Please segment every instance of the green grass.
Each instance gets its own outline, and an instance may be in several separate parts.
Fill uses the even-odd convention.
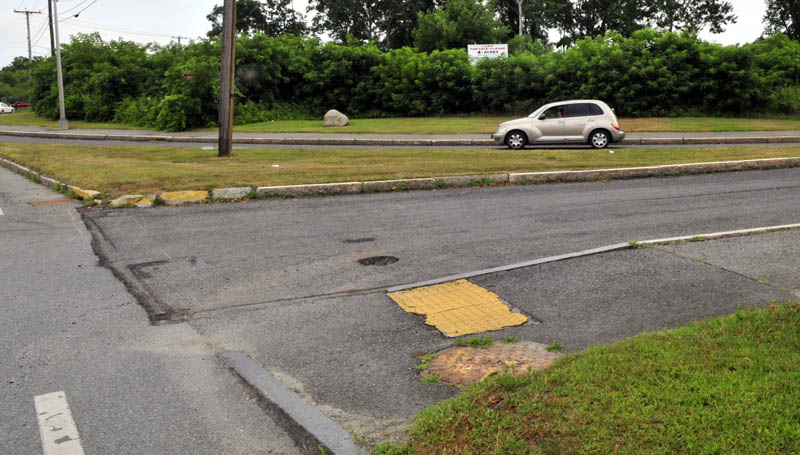
[[[455,341],[452,345],[456,346],[473,347],[486,348],[495,344],[490,336],[481,336],[479,337],[472,337],[468,339],[463,339]]]
[[[373,453],[387,455],[473,454],[478,455],[507,454],[798,454],[800,450],[800,303],[788,303],[758,310],[748,309],[674,330],[646,334],[562,358],[549,368],[520,376],[496,375],[468,388],[464,393],[427,409],[417,416],[407,444],[396,448],[382,443]]]
[[[366,134],[488,134],[495,132],[499,123],[515,118],[515,115],[497,116],[462,115],[464,116],[377,118],[371,119],[352,119],[350,126],[339,128],[327,128],[322,126],[322,120],[286,120],[248,124],[235,126],[234,131],[254,133],[333,133]],[[777,131],[800,130],[800,118],[736,118],[714,117],[679,117],[677,118],[621,118],[620,122],[625,132],[712,132],[735,131]],[[33,126],[56,129],[59,122],[36,116],[29,108],[23,108],[11,115],[0,115],[0,126]],[[70,129],[143,129],[135,126],[112,123],[99,123],[70,120]]]
[[[298,149],[238,149],[230,159],[218,158],[213,150],[152,146],[81,146],[32,143],[0,143],[0,154],[50,177],[114,197],[125,194],[149,194],[161,190],[192,190],[241,186],[262,186],[375,180],[460,175],[630,167],[666,164],[781,157],[800,157],[800,146],[766,146],[659,149],[621,149],[610,155],[608,151],[587,149],[510,151],[506,149],[349,149],[302,148]]]
[[[240,132],[291,133],[295,132],[316,133],[385,134],[490,134],[495,132],[499,123],[513,119],[515,116],[465,116],[459,117],[388,118],[372,119],[353,119],[350,126],[338,128],[324,128],[321,120],[299,120],[267,122],[236,126],[233,130]],[[629,133],[642,132],[713,132],[736,131],[777,131],[800,130],[800,119],[792,118],[762,118],[680,117],[678,118],[621,118],[620,122],[624,130]]]
[[[23,108],[15,111],[13,115],[0,115],[0,127],[5,126],[31,126],[45,128],[58,129],[58,121],[46,119],[38,116],[28,108]],[[144,129],[128,125],[115,123],[75,121],[71,120],[69,122],[70,129]]]

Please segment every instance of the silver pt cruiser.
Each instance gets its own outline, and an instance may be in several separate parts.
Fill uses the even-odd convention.
[[[548,144],[571,143],[588,144],[595,148],[604,148],[611,143],[621,141],[625,135],[613,110],[604,102],[597,100],[571,100],[547,104],[539,108],[527,117],[513,120],[500,124],[496,133],[491,136],[498,144],[504,144],[513,149],[521,149],[530,144]]]

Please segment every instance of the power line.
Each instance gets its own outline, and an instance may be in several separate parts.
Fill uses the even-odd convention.
[[[80,3],[65,11],[63,11],[62,10],[61,15],[66,17],[68,12],[78,8],[89,0],[82,0]]]
[[[60,20],[59,22],[63,22],[69,20],[73,18],[76,18],[87,9],[97,2],[99,0],[93,0],[91,3],[77,13],[65,19]],[[84,0],[85,3],[86,0]]]
[[[86,27],[90,27],[102,30],[133,35],[148,36],[168,38],[174,38],[170,35],[147,32],[143,32],[135,31],[130,29],[118,28],[108,26],[80,20],[74,20],[70,22],[73,26],[78,25],[82,25]]]

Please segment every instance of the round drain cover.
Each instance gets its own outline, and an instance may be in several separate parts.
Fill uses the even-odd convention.
[[[370,266],[382,266],[394,263],[399,261],[398,257],[388,256],[375,256],[362,259],[358,261],[361,265]]]

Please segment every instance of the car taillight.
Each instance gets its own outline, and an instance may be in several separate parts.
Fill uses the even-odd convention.
[[[620,130],[620,126],[619,125],[615,123],[611,123],[611,126],[617,130],[619,131]]]

